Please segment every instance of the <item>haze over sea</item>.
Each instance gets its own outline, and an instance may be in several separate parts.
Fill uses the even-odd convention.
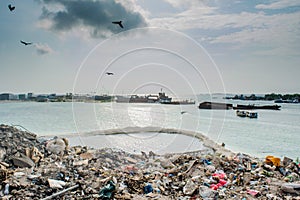
[[[199,95],[195,105],[179,105],[146,104],[138,103],[134,104],[118,103],[82,103],[78,102],[70,103],[48,103],[26,102],[12,102],[0,103],[0,123],[11,125],[21,125],[30,131],[35,133],[39,136],[72,135],[80,140],[89,132],[94,131],[114,129],[120,129],[128,127],[157,127],[193,131],[202,133],[218,143],[224,142],[227,148],[235,152],[240,152],[262,157],[267,155],[286,156],[293,158],[299,157],[300,129],[300,104],[281,104],[281,111],[267,110],[258,110],[258,118],[254,119],[237,117],[234,110],[201,110],[197,108],[198,103],[206,100],[216,102],[225,101],[222,94],[212,96],[206,95]],[[179,145],[187,150],[194,150],[193,146],[196,141],[186,136],[172,135],[168,135],[160,133],[143,133],[137,134],[107,136],[103,136],[109,142],[111,147],[120,147],[126,150],[130,150],[140,147],[146,147],[140,149],[148,151],[152,149],[157,151],[166,146],[174,146],[170,149],[176,149]],[[226,100],[227,102],[235,104],[249,104],[269,105],[274,103],[271,101],[248,101]],[[180,111],[188,111],[182,115]],[[81,144],[84,145],[94,145],[92,144]]]

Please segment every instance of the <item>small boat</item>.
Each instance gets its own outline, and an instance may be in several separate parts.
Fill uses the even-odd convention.
[[[246,114],[247,117],[252,118],[257,118],[258,117],[258,113],[256,112],[251,112],[247,111]]]
[[[242,117],[246,117],[247,116],[245,111],[243,111],[237,110],[236,113],[237,116]]]
[[[238,110],[248,110],[259,109],[274,110],[279,110],[281,106],[277,105],[278,104],[274,105],[266,105],[258,106],[253,104],[245,105],[240,105],[238,103],[236,107],[233,107],[233,109]]]

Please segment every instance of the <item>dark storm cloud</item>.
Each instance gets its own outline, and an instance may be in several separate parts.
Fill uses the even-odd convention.
[[[93,37],[102,37],[108,33],[116,33],[134,28],[147,26],[144,17],[139,13],[128,9],[123,5],[119,3],[114,0],[100,0],[96,1],[88,0],[37,0],[44,5],[42,12],[41,19],[47,19],[52,21],[51,30],[58,31],[67,31],[82,25],[90,28],[92,32],[90,32]],[[64,8],[56,11],[54,11],[49,9],[49,5],[59,5]],[[124,29],[120,29],[120,27],[111,23],[113,21],[119,21],[121,20],[123,21]]]

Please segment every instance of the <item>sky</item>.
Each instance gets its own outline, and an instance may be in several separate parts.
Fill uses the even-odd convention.
[[[300,0],[294,0],[175,0],[25,0],[0,0],[0,92],[23,93],[31,92],[38,93],[86,93],[109,94],[156,93],[162,89],[170,94],[229,93],[259,94],[266,93],[300,93],[299,76],[300,68]],[[124,28],[111,22],[121,20]],[[20,40],[34,43],[26,46],[21,44]],[[8,8],[9,4],[16,7],[12,12]],[[113,76],[107,76],[105,72],[114,72]]]

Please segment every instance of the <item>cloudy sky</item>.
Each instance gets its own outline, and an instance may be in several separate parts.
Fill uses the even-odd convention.
[[[53,92],[60,93],[72,92],[79,93],[156,93],[160,87],[171,93],[200,93],[217,92],[240,93],[265,93],[272,92],[289,93],[300,92],[299,79],[300,65],[300,0],[269,0],[263,1],[249,0],[25,0],[0,0],[0,70],[1,74],[0,85],[0,92],[20,93],[24,92],[47,93]],[[122,21],[123,29],[111,21]],[[20,40],[34,43],[26,46],[20,43]],[[16,7],[12,12],[8,8],[9,3]],[[104,75],[106,71],[114,72],[113,76]]]

